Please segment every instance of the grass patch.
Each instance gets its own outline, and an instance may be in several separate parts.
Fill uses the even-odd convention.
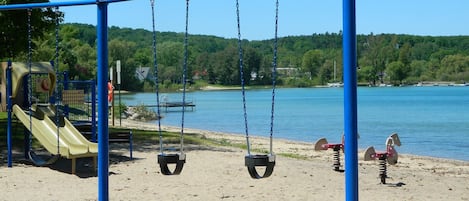
[[[306,160],[309,158],[306,156],[294,153],[279,153],[276,155],[279,155],[285,157],[297,159]]]
[[[146,130],[132,129],[133,137],[134,142],[146,142],[150,141],[159,142],[160,137],[160,133],[157,131]],[[204,137],[203,135],[191,133],[184,133],[184,143],[188,144],[203,145],[211,145],[214,141]],[[161,131],[161,135],[165,143],[179,143],[181,138],[180,133],[178,132],[173,132]],[[115,132],[128,131],[129,129],[122,128],[118,128],[110,127],[108,132]]]
[[[237,148],[245,150],[247,149],[247,145],[243,143],[234,143],[227,139],[216,139],[208,138],[203,135],[196,133],[184,133],[184,143],[187,144],[207,146],[228,147]],[[21,122],[14,120],[12,122],[12,141],[13,149],[24,150],[24,137],[26,129]],[[133,139],[135,143],[152,142],[159,143],[160,135],[158,131],[145,130],[133,129]],[[7,112],[0,112],[0,132],[5,134],[0,136],[0,149],[5,150],[7,149]],[[161,134],[165,143],[173,143],[175,144],[180,143],[180,132],[172,132],[162,131]],[[285,157],[305,160],[307,157],[299,154],[289,153],[278,153],[278,155]],[[130,129],[109,127],[109,132],[118,132],[127,131]],[[256,153],[268,154],[268,150],[255,148],[250,151]],[[37,148],[41,146],[37,141],[33,139],[33,148]]]

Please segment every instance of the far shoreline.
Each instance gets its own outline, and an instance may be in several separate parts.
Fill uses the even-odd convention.
[[[469,87],[469,83],[458,84],[457,82],[448,82],[440,81],[442,82],[435,81],[433,82],[422,82],[415,84],[390,85],[386,84],[371,86],[365,83],[358,83],[356,88],[360,88],[364,87],[367,88],[400,87]],[[242,90],[242,86],[233,86],[211,85],[205,85],[199,88],[187,88],[186,91],[223,91]],[[343,88],[343,86],[329,85],[316,85],[312,86],[303,87],[285,86],[276,86],[277,89],[287,89],[292,88],[290,89],[301,88]],[[143,93],[154,93],[154,91],[135,91],[119,90],[114,89],[114,93],[115,95],[120,93],[126,95],[130,94]],[[262,86],[245,86],[245,90],[260,89],[269,89],[273,88],[269,85],[264,85]],[[160,90],[160,92],[169,93],[174,93],[181,92],[183,89],[176,89],[170,90],[166,89],[164,90]]]

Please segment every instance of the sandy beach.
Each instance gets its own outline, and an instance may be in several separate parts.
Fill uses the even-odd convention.
[[[156,158],[159,145],[155,142],[146,142],[134,143],[134,159],[130,160],[126,144],[110,144],[109,191],[110,200],[284,200],[345,200],[344,173],[332,171],[332,150],[316,152],[312,143],[297,142],[285,140],[274,139],[274,151],[277,155],[276,164],[273,175],[268,178],[256,180],[251,179],[244,164],[245,150],[231,147],[215,147],[190,145],[186,147],[187,160],[181,175],[173,176],[165,176],[161,174]],[[378,161],[363,161],[363,153],[359,153],[359,200],[469,200],[469,162],[433,158],[400,154],[398,165],[388,166],[387,184],[381,184],[378,175]],[[77,175],[70,174],[70,160],[62,159],[50,167],[35,167],[21,160],[21,153],[16,153],[13,168],[6,168],[6,151],[2,149],[2,162],[0,168],[0,178],[1,200],[97,200],[98,192],[98,179],[94,171],[91,159],[78,159]],[[208,138],[223,139],[233,143],[246,141],[243,136],[192,129],[186,129],[186,133],[199,133]],[[155,125],[138,122],[123,121],[123,128],[155,129]],[[266,138],[252,137],[253,148],[266,148],[269,142]],[[162,127],[168,131],[180,131],[177,127]],[[298,158],[284,157],[289,154],[295,154]]]

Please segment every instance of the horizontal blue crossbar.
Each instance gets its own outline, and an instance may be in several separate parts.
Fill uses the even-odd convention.
[[[79,0],[76,1],[56,2],[33,3],[23,4],[21,4],[0,5],[0,11],[5,10],[20,10],[38,8],[63,7],[66,6],[70,6],[89,5],[103,3],[110,3],[128,1],[130,0],[85,0],[77,1]]]

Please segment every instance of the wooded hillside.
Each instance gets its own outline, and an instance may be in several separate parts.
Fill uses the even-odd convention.
[[[393,84],[414,84],[421,81],[453,81],[459,83],[469,81],[469,36],[422,36],[387,34],[370,34],[357,36],[358,70],[359,83],[374,85],[382,83]],[[340,82],[342,78],[342,33],[326,33],[304,36],[291,36],[278,39],[278,84],[299,87],[306,87],[316,85],[324,85],[330,82]],[[228,85],[239,85],[239,61],[237,40],[205,35],[188,35],[188,77],[196,81],[213,84]],[[135,72],[138,67],[153,67],[152,45],[153,41],[152,33],[148,30],[113,27],[109,27],[109,66],[115,66],[115,60],[122,60],[122,89],[137,91],[153,88],[151,77],[144,83],[136,79]],[[96,26],[81,24],[61,24],[60,29],[60,70],[68,70],[73,79],[93,79],[96,74]],[[158,32],[156,37],[157,45],[157,62],[161,87],[170,87],[175,84],[180,84],[182,76],[184,33]],[[265,85],[270,83],[273,52],[273,40],[253,41],[243,40],[244,54],[245,79],[248,85]],[[52,60],[55,50],[55,37],[52,32],[33,39],[33,61]],[[27,46],[24,50],[13,55],[13,60],[26,60]],[[336,80],[334,80],[334,62],[336,66]],[[153,75],[154,70],[151,69],[149,74]]]

